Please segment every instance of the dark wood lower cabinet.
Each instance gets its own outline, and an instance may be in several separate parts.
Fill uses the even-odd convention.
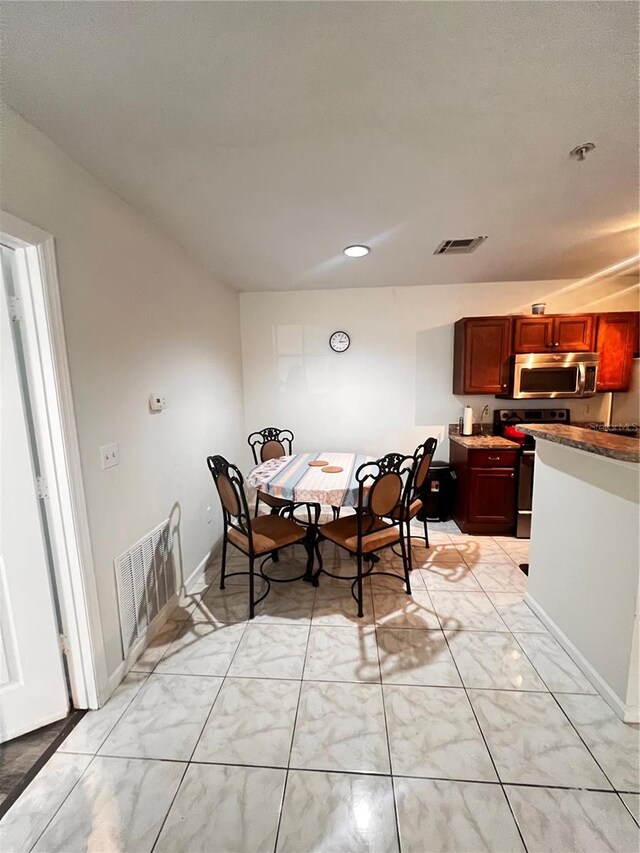
[[[513,469],[487,468],[469,468],[468,522],[474,524],[491,524],[512,526],[515,520],[515,473]]]
[[[507,535],[514,532],[516,513],[515,499],[516,493],[516,467],[517,453],[511,451],[498,453],[494,450],[468,449],[452,441],[450,445],[450,459],[452,468],[456,476],[454,510],[454,519],[463,532],[473,534],[498,535]],[[500,462],[500,467],[492,467],[492,460],[498,458]]]

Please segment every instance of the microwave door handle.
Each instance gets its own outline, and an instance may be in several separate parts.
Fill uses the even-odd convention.
[[[586,370],[584,362],[579,362],[578,367],[578,396],[583,397],[585,393],[586,381]]]

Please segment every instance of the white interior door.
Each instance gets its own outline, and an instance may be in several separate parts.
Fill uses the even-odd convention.
[[[43,518],[36,489],[37,460],[28,399],[23,383],[22,355],[17,349],[9,311],[9,297],[12,292],[9,249],[2,247],[3,277],[0,295],[0,683],[0,743],[64,717],[69,709],[68,692],[59,643]]]

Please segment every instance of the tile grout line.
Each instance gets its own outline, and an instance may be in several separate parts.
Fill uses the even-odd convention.
[[[380,682],[346,679],[310,678],[240,675],[230,675],[227,677],[240,680],[280,681],[289,681],[309,683],[367,684],[375,684]],[[547,687],[535,689],[525,689],[521,687],[480,687],[472,686],[468,688],[478,691],[505,692],[520,692],[532,694],[571,696],[598,697],[599,694],[562,690],[551,691]],[[433,683],[398,682],[382,682],[394,686],[443,688],[458,690],[462,690],[464,685],[445,685]],[[169,672],[155,673],[149,673],[159,678],[167,676],[178,676],[188,678],[226,678],[227,676],[208,675],[193,673]],[[431,633],[444,633],[439,629],[398,628],[386,626],[375,626],[377,631],[414,631],[427,630]],[[490,633],[505,637],[507,632],[470,632],[447,629],[450,633]],[[78,750],[68,750],[63,754],[77,754],[92,755],[95,753]],[[357,630],[346,626],[314,626],[323,628],[336,627],[348,630]],[[639,793],[634,791],[626,791],[623,793]],[[308,627],[295,625],[289,627]]]
[[[219,687],[202,727],[191,752],[191,756],[186,763],[182,776],[160,826],[150,852],[153,853],[181,788],[188,770],[192,763],[193,757],[210,717],[217,700],[220,695],[228,674],[229,670],[248,627],[248,623],[246,623],[244,629],[236,647],[231,657],[224,676],[221,679]]]
[[[195,753],[212,713],[216,703],[223,689],[231,667],[248,627],[248,620],[245,625],[237,645],[230,659],[224,675],[220,677],[221,679],[219,687],[199,734],[196,740],[190,757],[187,762],[187,765],[191,764]],[[196,676],[200,678],[205,676]]]
[[[547,683],[531,660],[531,663],[538,675],[562,713],[584,746],[588,753],[596,764],[611,787],[611,791],[617,791],[608,775],[605,771],[572,721],[560,703],[552,690],[550,690]],[[527,658],[529,659],[524,648],[518,640],[517,636],[513,636]],[[579,695],[588,696],[593,694],[565,694],[568,695]],[[561,695],[566,695],[561,691],[556,691]]]
[[[389,732],[388,720],[386,711],[385,694],[382,678],[382,666],[380,658],[380,650],[377,637],[377,629],[375,629],[375,635],[379,669],[381,682],[380,687],[382,702],[382,706],[389,764],[389,771],[391,775],[391,782],[394,810],[397,843],[399,853],[402,853],[402,849],[397,797],[394,779]]]
[[[621,792],[617,791],[615,791],[615,795],[616,794],[631,817],[640,829],[640,818],[637,818],[632,812],[630,807],[621,796]],[[632,792],[622,792],[623,793],[634,793]]]
[[[160,825],[155,839],[150,849],[150,853],[154,851],[161,835],[169,815],[172,809],[182,785],[187,772],[190,766],[190,762],[186,763],[181,777],[168,808]]]
[[[275,837],[274,842],[273,853],[276,853],[278,844],[285,801],[287,786],[291,763],[291,759],[296,731],[300,703],[303,684],[303,679],[310,638],[311,628],[311,622],[309,623],[302,668],[299,684],[298,697],[291,735],[291,740],[289,749],[289,753],[285,770],[285,776],[280,803]],[[314,595],[314,607],[316,597]]]
[[[97,757],[97,754],[93,754],[89,762],[76,781],[72,786],[57,808],[46,823],[44,827],[32,844],[29,847],[29,851],[33,850],[50,826],[55,818],[62,808],[71,794],[78,785],[85,774],[94,762]],[[31,784],[36,780],[34,779]],[[15,806],[18,801],[16,801]]]
[[[465,685],[457,663],[454,657],[445,632],[444,631],[445,641],[447,645],[465,692],[465,696],[470,707],[477,727],[480,733],[502,791],[503,796],[506,802],[513,819],[520,838],[522,842],[525,853],[527,853],[528,849],[522,832],[508,797],[497,766],[484,733],[480,724],[474,707],[469,697],[468,691]]]

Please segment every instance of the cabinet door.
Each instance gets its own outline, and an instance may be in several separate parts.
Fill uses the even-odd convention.
[[[554,350],[560,352],[578,352],[582,351],[589,352],[593,350],[594,322],[594,315],[585,314],[583,315],[574,315],[558,316],[554,317],[553,344]]]
[[[597,391],[627,391],[630,383],[633,355],[638,345],[638,312],[617,312],[598,315],[596,348],[600,356],[597,386]]]
[[[513,469],[470,468],[469,488],[468,521],[474,523],[513,524],[515,519],[515,473]]]
[[[529,316],[514,318],[514,353],[537,353],[550,351],[553,347],[554,340],[553,336],[554,318],[550,316]]]
[[[506,391],[509,372],[509,360],[511,344],[511,317],[483,317],[462,319],[455,324],[454,371],[453,391],[457,394],[498,394]]]

